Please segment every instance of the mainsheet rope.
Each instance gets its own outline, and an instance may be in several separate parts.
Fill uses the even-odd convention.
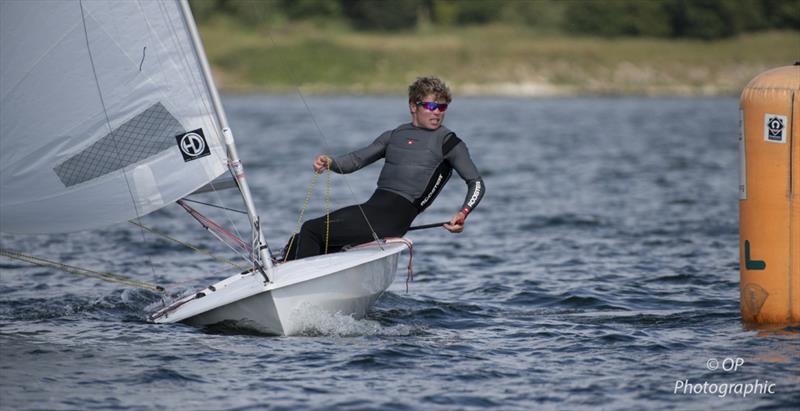
[[[284,261],[287,261],[290,254],[291,249],[294,244],[294,240],[299,233],[304,213],[308,206],[319,174],[318,175],[315,171],[309,184],[303,206],[302,207],[292,235],[283,257]],[[327,165],[325,172],[326,176],[326,185],[325,206],[326,224],[324,250],[324,254],[328,253],[330,226],[330,165]]]

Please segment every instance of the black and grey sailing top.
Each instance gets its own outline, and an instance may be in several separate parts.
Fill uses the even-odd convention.
[[[386,159],[378,181],[378,189],[389,191],[398,194],[413,203],[421,212],[432,203],[450,177],[454,168],[468,186],[467,194],[461,209],[467,214],[478,205],[485,192],[485,186],[481,177],[469,154],[466,144],[447,128],[442,126],[435,130],[420,128],[408,123],[383,133],[370,145],[347,154],[334,158],[331,167],[334,172],[346,174],[367,166],[381,158]]]

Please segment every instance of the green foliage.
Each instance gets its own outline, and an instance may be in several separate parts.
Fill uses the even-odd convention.
[[[190,0],[190,5],[196,19],[201,22],[207,21],[212,18],[224,16],[231,17],[240,23],[246,26],[256,26],[264,23],[268,21],[273,21],[284,15],[280,9],[278,1],[274,0]]]
[[[706,40],[730,37],[744,32],[779,28],[800,29],[800,0],[632,0],[582,1],[575,0],[568,3],[563,26],[570,32],[606,36],[640,36],[697,38]]]
[[[520,24],[547,30],[559,30],[563,26],[565,5],[565,1],[551,0],[528,0],[526,1],[511,1],[504,5],[499,16],[500,20],[514,24]]]
[[[573,1],[568,4],[565,13],[565,24],[568,31],[585,34],[592,34],[604,36],[646,36],[657,37],[669,35],[670,31],[668,21],[665,17],[665,3],[661,1],[620,0],[600,1]]]
[[[728,0],[672,0],[666,3],[671,21],[673,35],[677,37],[687,37],[704,39],[708,40],[716,38],[730,37],[741,31],[741,22],[736,13],[736,7],[740,1]]]
[[[748,32],[772,29],[800,30],[800,0],[190,0],[193,12],[198,21],[203,22],[222,16],[245,26],[299,20],[312,20],[316,22],[344,21],[357,30],[396,31],[415,29],[426,30],[430,25],[447,26],[496,24],[532,27],[538,31],[562,32],[593,36],[614,37],[668,37],[710,39],[725,38]]]
[[[418,14],[421,3],[419,0],[405,0],[401,1],[379,0],[342,0],[342,7],[344,14],[350,21],[353,27],[360,30],[375,30],[386,31],[410,29],[416,27]]]
[[[430,5],[431,20],[440,25],[451,26],[456,24],[458,12],[458,6],[453,0],[431,0]]]
[[[764,18],[766,22],[767,27],[771,29],[785,29],[800,30],[800,0],[761,0]]]
[[[343,14],[340,0],[280,0],[279,7],[285,13],[288,18],[295,20],[300,20],[323,17],[339,17]]]
[[[422,3],[429,8],[432,21],[440,25],[448,26],[463,25],[474,25],[500,22],[521,25],[535,26],[549,29],[560,28],[564,1],[554,0],[428,0]]]
[[[454,3],[457,11],[456,16],[456,22],[463,24],[484,24],[497,20],[501,13],[502,8],[509,2],[502,0],[455,0]]]
[[[193,15],[196,21],[202,23],[207,22],[214,13],[216,8],[216,0],[189,0],[190,7]]]

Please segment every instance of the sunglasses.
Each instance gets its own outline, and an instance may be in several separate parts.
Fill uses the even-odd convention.
[[[430,111],[434,111],[438,109],[440,112],[444,112],[447,110],[448,104],[444,103],[427,102],[423,102],[419,101],[415,104],[418,106],[423,106],[426,110]]]

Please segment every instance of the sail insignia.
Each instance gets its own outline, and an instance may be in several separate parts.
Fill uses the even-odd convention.
[[[201,128],[177,135],[175,137],[184,160],[186,162],[194,160],[210,155],[211,153],[204,134],[202,128]]]

